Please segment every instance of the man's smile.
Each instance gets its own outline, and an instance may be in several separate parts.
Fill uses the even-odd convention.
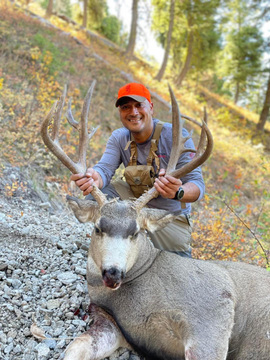
[[[132,118],[134,119],[130,118],[132,119],[128,119],[128,121],[133,122],[137,122],[141,121],[141,118],[134,118],[136,119]]]

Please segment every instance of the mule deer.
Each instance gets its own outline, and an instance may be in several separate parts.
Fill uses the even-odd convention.
[[[175,215],[162,210],[155,210],[144,207],[157,193],[154,187],[134,201],[107,200],[105,195],[96,187],[91,193],[97,201],[81,200],[68,196],[68,202],[78,220],[82,222],[93,221],[95,225],[88,253],[87,272],[87,281],[91,302],[91,310],[94,321],[89,330],[70,344],[65,353],[65,360],[97,360],[108,356],[120,346],[129,347],[144,355],[148,359],[229,360],[270,360],[270,275],[265,269],[242,263],[212,261],[212,262],[182,258],[175,254],[154,249],[144,230],[154,231],[172,221]],[[65,91],[56,110],[55,105],[43,123],[41,132],[45,145],[74,173],[81,172],[85,167],[85,155],[88,138],[87,123],[88,113],[93,88],[92,84],[85,99],[80,126],[74,119],[70,110],[68,116],[70,123],[80,131],[80,160],[77,164],[67,157],[59,145],[58,134],[60,120],[65,98]],[[201,135],[196,155],[188,164],[179,169],[174,169],[180,153],[191,150],[184,148],[185,139],[181,138],[182,130],[181,116],[173,93],[170,89],[173,113],[173,146],[172,155],[166,172],[179,178],[204,162],[212,151],[212,137],[205,120],[203,121]],[[48,133],[48,126],[54,116],[52,139]]]

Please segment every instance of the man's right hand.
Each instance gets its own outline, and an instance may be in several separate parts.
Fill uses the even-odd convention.
[[[93,185],[95,185],[99,188],[103,187],[102,186],[101,182],[102,182],[101,178],[97,171],[96,171],[92,168],[88,168],[85,174],[73,174],[71,175],[70,180],[75,181],[76,185],[80,188],[81,191],[83,191],[83,195],[85,196],[91,193],[93,189]]]

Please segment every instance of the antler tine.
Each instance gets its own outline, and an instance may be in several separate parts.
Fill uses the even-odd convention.
[[[72,99],[71,97],[68,101],[68,110],[66,114],[66,117],[70,125],[76,129],[79,130],[79,122],[77,122],[74,118],[72,113],[71,106]]]
[[[49,113],[43,122],[41,126],[41,135],[44,143],[48,148],[72,173],[78,173],[82,171],[81,167],[77,164],[72,161],[65,153],[61,147],[58,141],[58,130],[54,131],[55,138],[49,136],[48,129],[49,125],[51,121],[54,116],[56,110],[58,114],[60,113],[56,109],[59,105],[58,101],[56,101],[53,106]],[[85,171],[85,169],[82,170]]]
[[[52,133],[52,139],[53,141],[58,143],[59,141],[59,131],[62,113],[63,108],[65,101],[67,91],[67,87],[65,84],[63,91],[63,92],[57,105],[56,112],[54,118]]]
[[[202,128],[199,142],[196,154],[192,160],[179,169],[177,169],[171,172],[170,175],[177,178],[180,178],[184,176],[190,172],[204,163],[209,157],[212,151],[213,147],[213,138],[211,133],[205,121],[203,119],[202,122]],[[204,117],[206,121],[207,119],[206,111]],[[206,142],[207,144],[205,149],[205,146]]]
[[[89,89],[85,98],[80,123],[78,123],[74,120],[70,108],[70,114],[67,115],[76,129],[79,130],[79,161],[76,163],[71,160],[62,149],[59,143],[59,131],[61,116],[66,94],[66,88],[65,86],[59,102],[55,102],[49,113],[41,125],[41,135],[44,143],[53,154],[73,173],[85,173],[87,168],[86,165],[86,156],[87,146],[89,141],[96,131],[98,127],[93,129],[89,135],[87,126],[89,110],[92,95],[95,84],[94,80]],[[94,185],[92,193],[91,193],[101,207],[106,201],[106,196]],[[48,132],[48,126],[54,117],[54,122],[52,134],[51,138]]]
[[[185,142],[193,136],[191,131],[187,137],[182,137],[183,122],[177,101],[170,85],[168,85],[171,99],[172,107],[172,132],[173,136],[172,143],[172,147],[169,162],[167,168],[166,173],[170,174],[175,168],[177,164],[179,158],[182,153],[187,152],[197,152],[193,149],[188,149],[184,147]]]
[[[179,109],[179,108],[174,94],[169,84],[169,90],[171,98],[172,108],[172,123],[173,143],[170,157],[166,173],[176,178],[181,178],[205,162],[211,154],[213,146],[213,139],[210,131],[206,124],[207,118],[206,110],[204,108],[204,120],[202,121],[202,125],[197,121],[187,116],[182,116],[188,120],[194,123],[202,128],[198,147],[197,151],[193,149],[185,148],[184,145],[187,140],[191,138],[191,133],[186,137],[182,137],[182,131],[183,123]],[[140,196],[134,203],[134,207],[138,211],[149,202],[149,201],[158,196],[157,190],[153,187],[145,193]],[[175,169],[179,158],[184,152],[192,152],[196,154],[192,160],[179,169]],[[205,146],[207,140],[207,146]]]
[[[86,164],[86,152],[89,141],[88,126],[88,117],[91,100],[93,92],[96,82],[94,79],[86,95],[83,106],[81,117],[80,127],[79,138],[79,162],[83,164]],[[92,130],[92,134],[90,134],[90,138],[91,138],[97,129],[97,128]]]

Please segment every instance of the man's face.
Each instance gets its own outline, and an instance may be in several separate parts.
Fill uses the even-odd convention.
[[[153,111],[153,104],[146,100],[142,102],[138,102],[138,101],[131,99],[118,107],[120,116],[123,126],[129,130],[134,133],[140,134],[144,137],[148,137],[151,135],[153,128],[153,123],[152,119]]]

